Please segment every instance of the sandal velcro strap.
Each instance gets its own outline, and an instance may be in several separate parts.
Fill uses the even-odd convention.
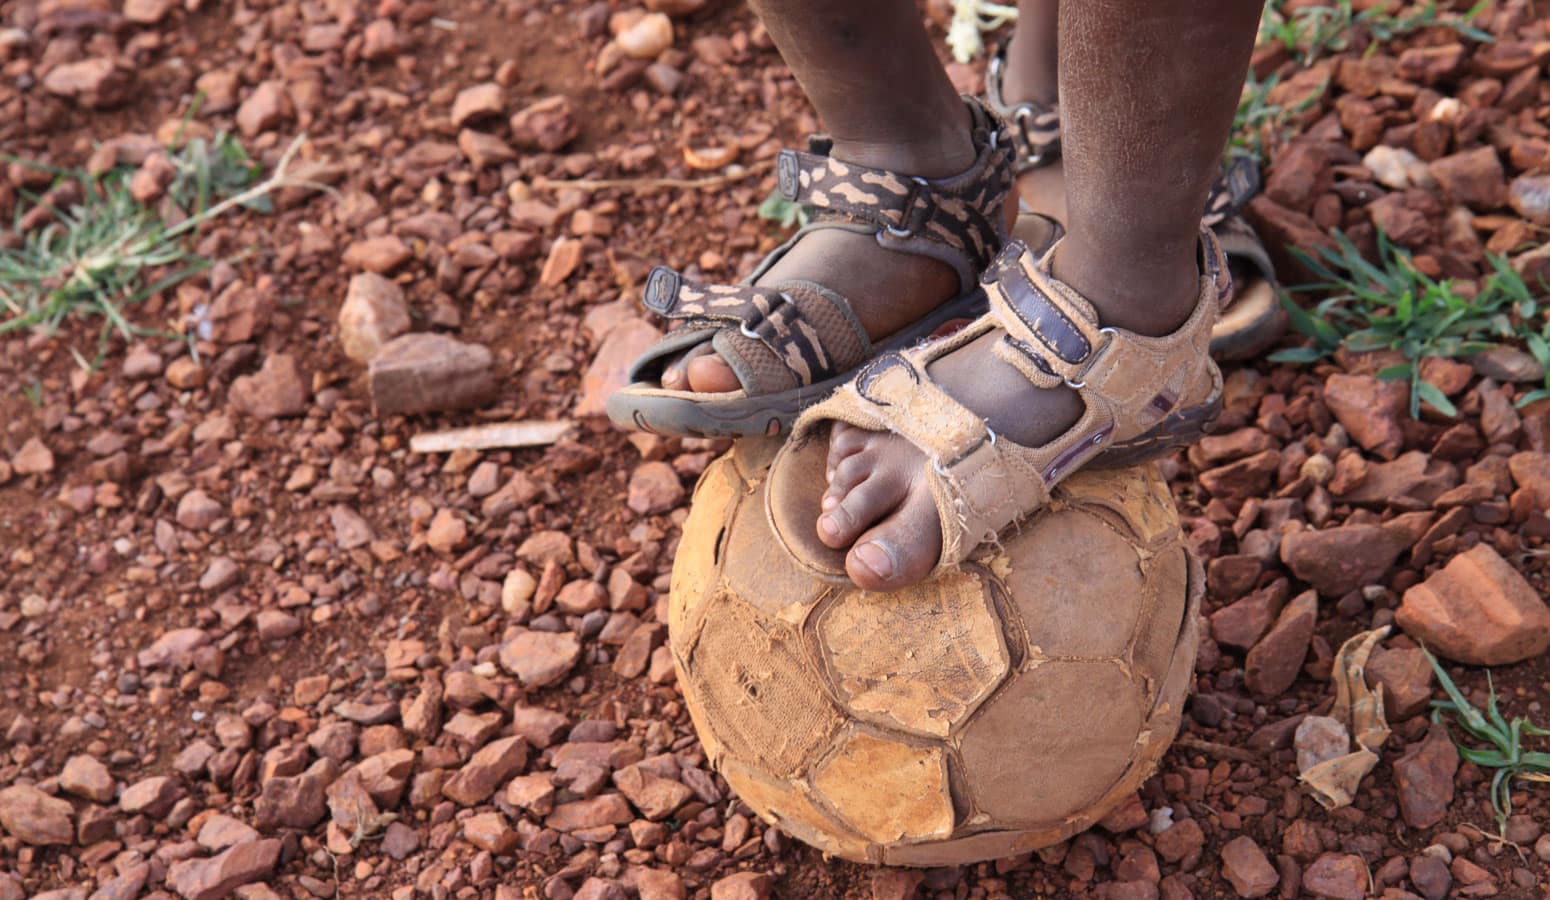
[[[1011,352],[1009,360],[1027,375],[1029,366],[1047,378],[1030,377],[1037,385],[1052,375],[1071,385],[1079,384],[1095,356],[1108,342],[1113,330],[1100,328],[1092,306],[1068,287],[1048,275],[1019,242],[1012,242],[1004,249],[982,280],[993,311],[1007,332],[1002,344]]]
[[[1129,335],[1122,340],[1124,348],[1115,346],[1122,333],[1099,325],[1096,309],[1067,285],[1048,274],[1048,260],[1037,260],[1015,241],[1008,244],[982,278],[992,310],[1007,333],[994,349],[998,357],[1018,368],[1035,386],[1048,387],[1057,378],[1070,388],[1079,388],[1114,373],[1117,363],[1105,358],[1117,355],[1136,360]],[[1225,257],[1213,232],[1203,227],[1199,237],[1199,263],[1202,280],[1208,283],[1218,307],[1231,296],[1231,280]],[[1218,309],[1206,310],[1214,317]]]
[[[745,285],[694,285],[669,267],[659,266],[652,270],[642,295],[645,307],[663,317],[696,325],[713,324],[735,326],[741,336],[761,344],[804,386],[854,365],[868,354],[871,342],[842,297],[815,284],[799,280],[768,288]]]
[[[890,428],[927,452],[939,466],[949,465],[963,458],[989,439],[989,432],[984,422],[948,395],[903,354],[895,352],[875,358],[858,371],[853,385],[859,398],[875,407],[879,416],[890,419]]]
[[[904,175],[837,160],[828,154],[830,142],[822,138],[811,141],[809,152],[782,150],[776,160],[777,185],[784,199],[810,208],[816,220],[837,220],[862,223],[876,229],[878,240],[885,246],[935,257],[955,267],[967,288],[1000,246],[1006,231],[1001,207],[1012,186],[1011,137],[1005,126],[979,102],[965,98],[974,122],[973,137],[977,155],[973,166],[950,178],[930,179]]]
[[[806,436],[805,423],[815,423],[831,416],[868,428],[894,432],[918,447],[929,458],[927,478],[944,525],[940,566],[955,565],[968,551],[987,540],[1027,510],[1045,504],[1052,479],[1041,471],[1049,467],[1041,451],[1030,451],[997,436],[980,417],[943,390],[922,370],[916,352],[893,353],[878,357],[859,370],[853,382],[829,400],[813,409],[798,425],[792,441],[799,444]]]

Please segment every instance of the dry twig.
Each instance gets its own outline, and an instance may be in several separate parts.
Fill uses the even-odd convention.
[[[562,189],[566,188],[582,190],[625,189],[640,191],[649,191],[668,188],[685,190],[714,188],[737,182],[770,170],[773,166],[773,160],[765,160],[721,174],[694,179],[674,178],[571,179],[560,179],[538,178],[533,183],[534,188]]]

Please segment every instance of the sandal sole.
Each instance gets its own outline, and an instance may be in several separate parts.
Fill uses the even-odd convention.
[[[1137,465],[1164,457],[1179,449],[1191,445],[1210,432],[1222,409],[1222,384],[1219,375],[1212,395],[1202,404],[1179,411],[1169,416],[1142,434],[1123,442],[1114,444],[1096,456],[1088,465],[1095,468],[1120,468]]]

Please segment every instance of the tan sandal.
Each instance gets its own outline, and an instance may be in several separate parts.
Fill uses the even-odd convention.
[[[1255,160],[1241,155],[1224,164],[1210,188],[1201,225],[1214,231],[1234,273],[1235,292],[1225,305],[1213,333],[1211,352],[1217,360],[1244,360],[1257,358],[1283,335],[1289,322],[1279,301],[1273,265],[1258,236],[1240,213],[1263,186],[1260,168]],[[1033,101],[1007,102],[1003,87],[1009,42],[1004,42],[989,62],[985,78],[985,103],[1008,123],[1017,152],[1015,166],[1019,175],[1042,169],[1050,169],[1035,176],[1038,206],[1020,200],[1021,211],[1065,218],[1064,199],[1048,196],[1063,191],[1063,174],[1059,166],[1062,149],[1062,126],[1058,103],[1046,105]]]
[[[1004,203],[1012,188],[1012,142],[1003,124],[980,101],[965,97],[972,116],[976,161],[968,170],[949,178],[925,179],[845,163],[828,155],[828,142],[816,139],[809,153],[782,150],[776,163],[781,195],[808,208],[813,221],[765,259],[743,284],[699,286],[664,266],[652,271],[642,298],[648,310],[680,324],[633,364],[630,385],[608,398],[607,414],[619,426],[668,434],[704,436],[778,434],[787,430],[802,410],[822,400],[874,355],[918,343],[952,320],[979,316],[986,304],[977,277],[1007,239]],[[845,297],[817,283],[805,280],[753,285],[788,250],[814,230],[836,228],[872,235],[886,249],[937,259],[953,267],[959,276],[960,294],[874,346]],[[662,371],[677,355],[708,341],[738,377],[737,391],[709,393],[664,388],[659,384]]]
[[[1018,242],[1011,242],[984,276],[991,312],[946,339],[871,360],[848,384],[802,415],[770,469],[769,509],[776,532],[796,558],[824,572],[836,569],[835,553],[817,542],[813,527],[827,456],[827,424],[839,420],[868,430],[896,432],[922,449],[929,459],[925,472],[941,518],[942,550],[937,569],[956,565],[975,549],[1047,503],[1055,485],[1081,467],[1120,467],[1155,458],[1197,439],[1220,412],[1223,377],[1208,352],[1212,329],[1231,284],[1223,253],[1209,229],[1200,238],[1201,272],[1199,294],[1193,315],[1173,334],[1155,338],[1099,325],[1093,305],[1049,273],[1052,251],[1039,258]],[[1039,389],[1067,386],[1087,405],[1083,417],[1064,434],[1039,447],[1025,447],[990,430],[986,422],[936,384],[928,374],[931,363],[993,330],[1004,332],[993,351]]]

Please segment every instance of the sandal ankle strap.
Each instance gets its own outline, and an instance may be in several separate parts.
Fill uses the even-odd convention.
[[[1134,337],[1123,331],[1100,325],[1095,307],[1073,289],[1050,274],[1051,252],[1036,260],[1018,241],[1009,242],[981,278],[992,310],[1007,332],[996,348],[998,356],[1017,367],[1037,387],[1052,387],[1061,382],[1073,389],[1084,387],[1094,374],[1110,370],[1105,357],[1124,353],[1115,346]],[[1209,282],[1202,295],[1216,301],[1200,313],[1214,320],[1231,294],[1231,278],[1224,254],[1212,230],[1203,227],[1199,236],[1199,264],[1202,281]]]
[[[1003,84],[1009,42],[1002,44],[990,60],[985,78],[987,102],[991,109],[1008,122],[1017,152],[1016,168],[1019,173],[1053,163],[1062,153],[1062,129],[1058,103],[1046,105],[1032,100],[1009,104],[1003,97]]]
[[[828,155],[832,144],[827,138],[813,138],[808,152],[781,150],[776,165],[778,187],[785,200],[809,207],[815,220],[860,223],[875,229],[878,242],[886,248],[936,258],[954,267],[965,290],[970,289],[1007,237],[1003,206],[1013,186],[1011,133],[1000,119],[977,98],[964,97],[972,117],[972,137],[976,152],[975,162],[961,173],[945,178],[930,179],[905,175],[842,161]]]

